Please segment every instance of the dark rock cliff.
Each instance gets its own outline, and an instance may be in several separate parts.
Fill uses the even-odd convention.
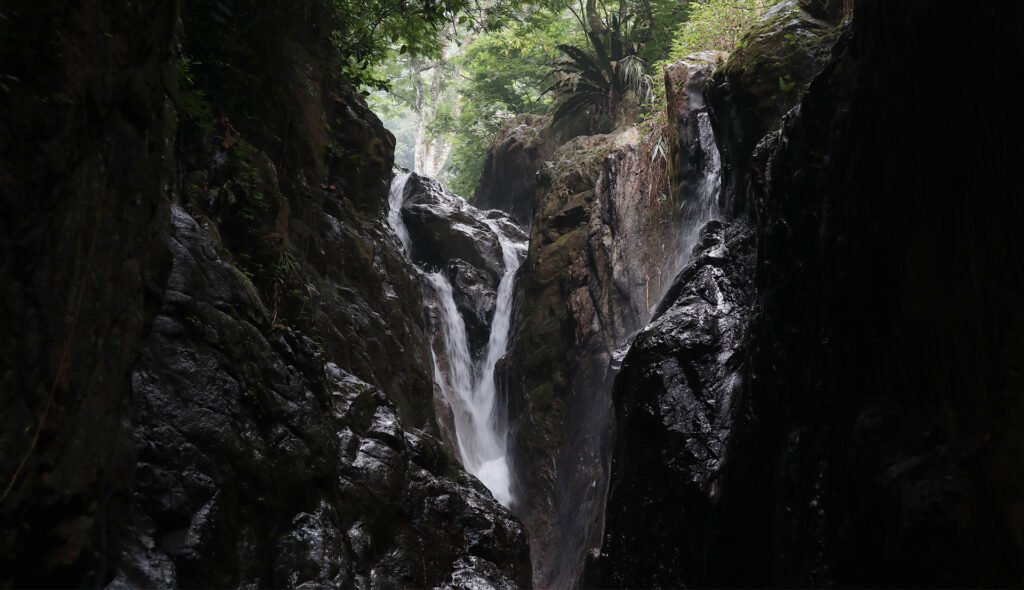
[[[537,175],[545,161],[550,160],[558,143],[550,127],[550,118],[528,115],[513,120],[507,129],[502,132],[487,151],[483,168],[472,199],[477,207],[499,209],[510,213],[521,226],[528,227],[532,221],[534,198],[537,185]]]
[[[131,494],[134,453],[129,419],[129,371],[157,310],[170,258],[162,238],[167,225],[169,181],[172,177],[175,115],[164,88],[173,81],[172,52],[176,14],[172,3],[85,2],[70,8],[62,2],[43,2],[2,9],[0,44],[0,298],[0,376],[0,585],[103,585],[116,554],[109,532],[124,524],[124,508]]]
[[[737,53],[707,89],[739,218],[729,226],[750,225],[757,248],[752,274],[734,259],[724,279],[753,286],[750,314],[740,352],[719,361],[722,378],[694,395],[691,383],[703,384],[707,372],[692,371],[666,387],[674,359],[698,359],[729,344],[736,332],[716,331],[704,346],[688,326],[666,327],[669,317],[703,281],[693,280],[629,354],[617,389],[619,433],[599,585],[732,586],[1020,586],[1024,539],[1022,462],[1024,323],[1019,304],[1024,298],[1022,227],[1024,211],[1009,162],[1022,159],[1016,134],[1023,122],[1004,74],[1024,51],[1013,31],[1024,22],[1024,9],[1006,5],[947,12],[925,2],[855,1],[851,27],[830,42],[832,56],[794,107],[779,121],[784,110],[739,113],[736,106],[754,95],[740,86],[752,58]],[[667,516],[642,532],[629,517],[641,518],[630,492],[650,499],[643,509]],[[951,33],[962,43],[987,47],[985,60],[948,48]],[[817,16],[835,17],[843,7],[806,4]],[[780,86],[775,72],[747,88]],[[949,72],[972,72],[970,84],[955,84]],[[662,484],[679,485],[679,494],[667,496]]]
[[[725,64],[716,70],[706,88],[724,168],[723,181],[723,195],[733,209],[747,207],[752,152],[763,136],[777,125],[780,119],[795,103],[829,57],[836,23],[825,20],[829,15],[813,9],[819,3],[815,0],[786,0],[773,7],[742,40]]]
[[[602,552],[588,564],[587,585],[674,587],[722,583],[706,574],[720,536],[739,533],[722,531],[718,521],[722,472],[731,461],[740,464],[744,460],[730,455],[738,423],[744,423],[747,335],[753,303],[755,237],[749,222],[740,216],[723,227],[714,220],[695,242],[692,262],[678,275],[656,311],[657,318],[633,341],[614,389],[615,415],[614,452]],[[710,55],[703,59],[721,63],[712,74],[687,75],[675,65],[665,75],[671,105],[679,88],[699,97],[698,109],[681,110],[676,122],[677,142],[711,131],[698,125],[700,116],[716,120],[719,144],[700,150],[675,147],[673,163],[680,192],[700,190],[692,169],[708,158],[709,149],[721,149],[722,182],[712,197],[720,211],[742,209],[756,137],[779,125],[782,115],[801,98],[810,79],[824,66],[834,35],[833,26],[814,17],[802,3],[791,1],[778,4],[752,29],[728,59]],[[752,579],[726,578],[730,583],[757,583]],[[724,575],[741,576],[738,569]],[[739,470],[755,468],[746,463]]]
[[[2,11],[0,161],[3,378],[0,519],[0,586],[235,586],[527,586],[531,576],[526,539],[519,523],[435,441],[432,371],[418,283],[385,222],[394,141],[359,97],[328,74],[337,70],[314,4],[308,12],[274,1],[226,4],[197,2],[40,3]]]
[[[668,113],[674,125],[665,130],[628,125],[605,135],[578,135],[559,146],[539,170],[534,198],[529,253],[520,274],[514,341],[501,370],[501,384],[509,404],[510,446],[520,501],[513,507],[530,529],[536,584],[546,587],[570,587],[576,585],[588,554],[599,546],[608,469],[611,420],[611,386],[624,344],[645,322],[689,254],[701,225],[717,211],[718,158],[701,85],[723,55],[712,53],[696,55],[676,65],[666,82],[671,99]],[[509,150],[501,147],[490,154],[497,163],[506,162]]]
[[[560,146],[541,170],[535,199],[529,253],[520,274],[517,319],[513,344],[502,370],[502,382],[509,401],[511,453],[522,503],[514,507],[530,528],[537,584],[546,587],[575,586],[588,550],[598,547],[609,457],[607,445],[611,411],[610,391],[615,354],[633,332],[642,327],[680,266],[682,243],[677,228],[688,219],[681,200],[671,188],[667,152],[656,155],[657,133],[642,134],[635,125],[609,134],[577,137]],[[702,98],[679,88],[677,104],[681,116],[696,110]],[[692,135],[683,140],[686,153],[700,151],[698,138]],[[711,61],[695,60],[690,71],[710,72]],[[695,166],[679,175],[696,182]]]
[[[252,584],[291,588],[307,583],[340,587],[431,587],[476,578],[511,587],[528,584],[530,572],[525,534],[512,516],[496,505],[479,482],[465,474],[454,458],[432,436],[404,426],[395,407],[380,391],[327,361],[313,341],[295,330],[271,327],[269,314],[245,276],[224,260],[216,237],[180,208],[173,205],[171,245],[174,261],[162,308],[132,373],[132,418],[138,461],[129,531],[122,537],[123,553],[113,587],[238,586]]]
[[[753,300],[752,280],[754,256],[754,233],[744,224],[713,221],[704,226],[691,263],[679,274],[652,322],[640,332],[632,342],[615,385],[616,444],[614,451],[602,557],[587,570],[587,585],[623,587],[678,587],[699,581],[712,529],[717,482],[737,407],[741,407],[747,321]]]

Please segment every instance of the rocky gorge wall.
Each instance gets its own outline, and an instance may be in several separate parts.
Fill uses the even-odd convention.
[[[320,16],[277,2],[236,3],[228,20],[223,2],[153,3],[45,3],[3,10],[2,181],[3,403],[0,585],[9,586],[276,586],[529,586],[531,574],[526,537],[519,523],[437,442],[431,363],[418,281],[385,223],[394,141],[358,96],[327,74],[336,69],[315,24]]]
[[[610,389],[622,348],[630,336],[644,325],[688,253],[696,231],[716,206],[702,201],[703,187],[717,185],[717,150],[701,144],[698,119],[704,111],[703,95],[689,81],[706,79],[719,56],[709,54],[679,65],[671,118],[680,120],[682,133],[673,133],[673,145],[657,156],[658,133],[630,125],[604,135],[579,135],[556,147],[548,160],[539,164],[537,186],[533,194],[529,249],[519,277],[513,341],[498,374],[509,408],[509,445],[519,502],[512,507],[530,530],[536,584],[540,587],[570,587],[576,585],[588,552],[599,545],[608,468],[611,409]],[[500,169],[529,169],[517,149],[509,149],[523,133],[516,127],[506,140],[499,140],[488,161]],[[546,137],[543,128],[530,136]],[[693,226],[693,236],[679,229]],[[688,208],[683,202],[702,205]]]
[[[1011,31],[1024,16],[1018,7],[991,5],[967,12],[943,11],[928,3],[854,2],[850,26],[790,66],[785,43],[811,38],[792,29],[779,40],[781,52],[764,51],[772,35],[764,27],[714,75],[707,89],[734,218],[705,229],[699,254],[666,299],[661,316],[638,337],[625,360],[615,391],[617,430],[604,545],[587,578],[594,586],[1013,586],[1021,584],[1020,462],[1022,325],[1017,303],[1024,293],[1019,228],[1024,216],[1013,176],[1002,163],[1021,157],[1014,133],[1021,125],[1003,70],[1022,55]],[[775,31],[843,16],[842,4],[801,3],[808,16],[777,21]],[[778,108],[779,72],[806,72],[792,109]],[[969,45],[986,46],[987,60],[947,48],[951,31]],[[948,73],[969,70],[972,83],[956,84]],[[807,69],[806,56],[816,54],[819,65]],[[949,118],[951,103],[964,110]]]
[[[394,141],[355,93],[337,83],[313,14],[279,2],[225,2],[43,2],[0,10],[0,276],[3,396],[0,404],[0,586],[530,587],[705,586],[1021,586],[1024,582],[1023,402],[1024,213],[1015,178],[1021,122],[1012,87],[1024,9],[992,4],[953,11],[918,2],[803,0],[780,3],[723,64],[718,56],[686,60],[669,69],[669,145],[660,159],[655,138],[630,128],[541,147],[535,121],[506,146],[506,171],[534,170],[502,198],[514,215],[530,217],[529,253],[520,272],[509,355],[498,365],[516,487],[510,513],[455,460],[450,408],[438,403],[430,345],[439,350],[438,313],[386,223]],[[482,351],[495,313],[501,249],[487,222],[513,226],[501,213],[466,212],[429,179],[417,179],[402,212],[418,245],[413,262],[446,275],[473,350]],[[721,151],[721,191],[709,181],[708,124]],[[693,195],[714,195],[716,221],[693,223]]]

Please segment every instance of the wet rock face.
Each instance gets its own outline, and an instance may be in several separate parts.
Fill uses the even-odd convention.
[[[129,529],[123,540],[124,554],[113,587],[237,586],[247,584],[292,588],[307,583],[343,586],[434,587],[472,574],[497,586],[528,584],[530,575],[526,539],[521,527],[474,479],[469,477],[434,438],[404,425],[395,408],[380,391],[325,360],[311,340],[292,330],[274,328],[250,281],[224,260],[217,239],[177,206],[172,213],[173,266],[161,311],[132,374],[134,436],[139,455]]]
[[[607,135],[578,137],[559,148],[541,175],[531,232],[529,253],[520,274],[519,311],[513,345],[502,372],[510,403],[511,444],[520,497],[530,499],[517,509],[530,528],[538,586],[567,587],[575,583],[588,548],[599,544],[595,525],[602,511],[607,460],[606,437],[610,412],[611,354],[640,325],[674,270],[676,235],[671,221],[679,211],[666,196],[668,178],[664,161],[650,159],[650,141],[634,129]]]
[[[778,130],[753,140],[747,179],[749,220],[758,244],[753,277],[754,296],[739,389],[732,395],[731,423],[690,389],[705,373],[683,372],[677,388],[661,354],[628,360],[621,378],[638,377],[626,392],[635,402],[624,407],[626,433],[616,446],[617,488],[613,486],[606,551],[622,570],[644,567],[668,586],[1017,586],[1023,582],[1022,461],[1024,324],[1018,302],[1024,298],[1024,279],[1005,270],[1019,267],[1024,206],[1013,195],[1018,179],[1000,162],[1021,157],[1014,130],[1022,126],[1009,84],[998,73],[1021,54],[1009,30],[1024,17],[1021,8],[988,7],[968,13],[939,12],[926,5],[857,1],[851,29],[839,37],[833,56],[782,122],[761,121],[756,128]],[[625,517],[644,518],[625,499],[630,491],[660,501],[652,478],[673,472],[647,463],[657,452],[674,469],[673,461],[687,465],[693,480],[676,484],[675,508],[663,513],[677,536],[652,558],[627,546],[646,541]],[[950,29],[967,40],[995,39],[989,61],[941,52]],[[647,423],[652,432],[664,432],[667,423],[699,434],[665,436],[654,446],[629,449],[631,422]],[[707,340],[684,324],[670,332],[681,339],[668,350],[700,352]],[[971,87],[949,86],[948,71],[973,71]],[[655,405],[646,393],[674,388],[685,394]],[[971,104],[971,116],[950,118],[945,114],[948,104]],[[754,127],[740,116],[728,145]],[[687,534],[690,528],[705,536],[699,544]],[[678,558],[678,569],[658,568]],[[718,124],[730,124],[730,117],[716,114]],[[954,148],[963,139],[972,150]]]
[[[444,190],[437,181],[414,173],[407,183],[402,214],[414,246],[412,256],[414,261],[427,268],[440,269],[452,259],[461,259],[489,274],[496,282],[501,274],[501,251],[497,238],[481,220],[469,212],[467,205],[463,199]]]
[[[0,29],[3,81],[0,106],[0,392],[0,587],[102,586],[107,579],[103,564],[115,556],[114,540],[107,533],[121,524],[134,460],[128,425],[128,370],[155,312],[168,258],[160,236],[167,217],[166,190],[170,183],[175,118],[164,89],[175,82],[165,72],[171,61],[176,16],[172,2],[86,2],[73,3],[24,3],[4,5]]]
[[[514,344],[503,372],[509,391],[514,458],[523,495],[531,500],[519,510],[531,530],[537,585],[566,588],[577,582],[588,553],[600,547],[601,521],[610,453],[611,385],[624,343],[643,325],[690,254],[702,224],[716,215],[719,177],[718,159],[702,89],[721,53],[694,55],[674,66],[666,78],[671,125],[666,144],[659,143],[659,134],[642,135],[636,126],[605,135],[575,137],[557,149],[539,175],[529,255],[523,269],[519,299],[521,307]]]
[[[744,339],[753,298],[754,232],[742,222],[726,224],[713,220],[703,228],[691,262],[677,277],[651,323],[634,338],[613,389],[615,408],[615,442],[603,546],[599,556],[588,565],[586,587],[681,587],[706,585],[705,558],[713,537],[718,478],[729,442],[743,384]]]
[[[722,67],[717,69],[707,85],[706,91],[724,168],[723,183],[726,199],[737,212],[747,206],[752,153],[755,147],[764,135],[777,125],[782,115],[795,105],[809,83],[829,60],[832,44],[828,39],[834,34],[836,21],[828,21],[821,18],[841,12],[834,8],[825,10],[814,0],[786,0],[772,8],[746,36]]]
[[[508,212],[522,227],[529,227],[533,217],[533,203],[537,182],[537,175],[546,160],[550,159],[557,145],[550,127],[550,117],[527,115],[518,118],[499,136],[488,150],[482,172],[473,197],[474,205],[486,209],[498,209]]]
[[[695,54],[666,67],[664,78],[667,108],[666,117],[669,124],[666,130],[666,137],[671,158],[671,179],[676,195],[694,195],[711,188],[717,191],[717,187],[702,187],[707,171],[712,167],[720,168],[720,158],[711,127],[710,110],[707,104],[704,88],[716,67],[728,57],[726,52],[708,51]]]

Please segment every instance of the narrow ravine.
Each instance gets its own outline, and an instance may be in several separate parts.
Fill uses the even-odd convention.
[[[390,191],[388,221],[402,243],[404,251],[423,282],[425,305],[436,305],[441,338],[435,338],[432,353],[435,382],[452,412],[457,450],[464,467],[487,487],[498,501],[508,508],[513,500],[507,445],[507,426],[505,412],[499,408],[494,368],[507,351],[511,322],[514,281],[527,248],[524,237],[508,230],[515,225],[508,218],[500,222],[452,195],[442,194],[446,201],[436,209],[448,212],[454,208],[478,222],[479,226],[490,232],[500,248],[500,275],[486,342],[481,350],[474,351],[463,314],[458,305],[446,261],[439,265],[418,263],[412,256],[415,247],[402,217],[409,172],[396,173]],[[458,230],[462,226],[453,222],[453,229]]]

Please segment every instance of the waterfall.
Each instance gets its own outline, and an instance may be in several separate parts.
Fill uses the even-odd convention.
[[[402,245],[403,251],[408,258],[411,254],[410,236],[400,213],[401,207],[404,201],[404,192],[407,181],[410,175],[410,172],[397,172],[394,177],[389,192],[389,199],[388,222],[398,237]]]
[[[507,428],[504,414],[496,411],[495,366],[507,351],[510,331],[514,280],[527,246],[511,239],[496,220],[480,216],[480,220],[493,232],[501,247],[503,271],[498,287],[495,308],[486,349],[476,362],[471,352],[465,322],[456,304],[451,282],[443,272],[425,270],[414,264],[437,304],[444,345],[444,351],[432,351],[435,381],[453,411],[457,446],[464,467],[487,487],[498,501],[507,507],[512,503],[511,478],[506,446]],[[388,221],[402,242],[407,257],[412,253],[409,236],[400,214],[409,173],[396,174],[390,191]],[[447,375],[439,365],[439,352],[447,363]]]
[[[701,176],[692,194],[683,196],[681,229],[677,251],[676,272],[684,268],[689,261],[692,251],[698,240],[700,231],[708,221],[718,218],[720,214],[718,202],[721,188],[721,160],[708,113],[704,110],[696,113],[697,118],[698,138],[702,161]]]

